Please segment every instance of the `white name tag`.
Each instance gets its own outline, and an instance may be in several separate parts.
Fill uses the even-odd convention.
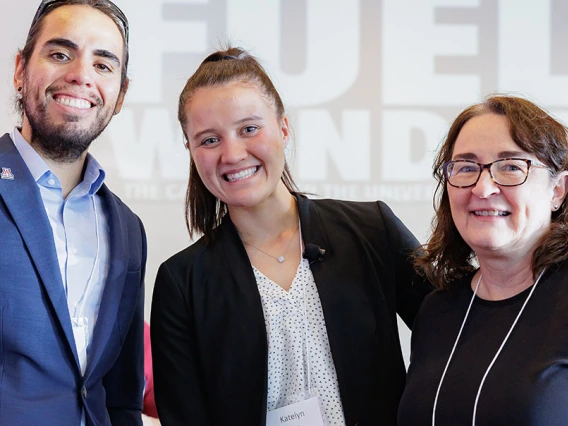
[[[327,422],[317,396],[312,398],[293,404],[273,410],[267,413],[267,417],[266,426],[327,426]]]

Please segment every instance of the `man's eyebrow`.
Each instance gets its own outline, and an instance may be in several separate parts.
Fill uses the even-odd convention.
[[[74,50],[79,50],[79,46],[74,42],[68,39],[64,38],[55,38],[47,41],[44,46],[49,47],[63,47],[68,48]],[[119,58],[113,53],[108,50],[104,49],[97,49],[92,53],[96,56],[104,58],[109,60],[114,63],[117,67],[121,67],[121,62]]]
[[[107,59],[114,63],[118,67],[122,66],[121,65],[120,59],[113,53],[107,50],[103,49],[98,49],[94,51],[94,55],[100,57]]]
[[[55,38],[47,41],[44,46],[51,47],[57,46],[69,48],[74,50],[78,50],[79,46],[71,40],[63,38]]]

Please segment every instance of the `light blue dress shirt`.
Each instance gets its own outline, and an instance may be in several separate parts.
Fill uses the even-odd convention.
[[[52,228],[62,280],[67,298],[69,313],[82,372],[84,374],[88,359],[89,348],[96,323],[109,265],[109,232],[106,213],[100,196],[96,194],[103,183],[106,174],[91,154],[87,155],[83,179],[69,194],[67,198],[63,198],[61,182],[40,156],[15,128],[11,136],[15,145],[39,187],[44,206]],[[46,244],[46,251],[51,246]]]

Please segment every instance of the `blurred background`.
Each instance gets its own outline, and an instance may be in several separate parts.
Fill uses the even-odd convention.
[[[454,117],[467,106],[496,91],[524,96],[543,106],[560,119],[568,118],[568,58],[565,47],[568,36],[568,3],[564,0],[151,0],[115,0],[130,20],[131,31],[129,76],[131,81],[125,107],[91,149],[107,172],[107,183],[142,219],[147,230],[149,252],[146,285],[146,320],[148,316],[154,279],[159,263],[191,243],[184,224],[184,200],[188,169],[188,157],[177,120],[177,98],[186,81],[204,57],[227,42],[244,47],[260,58],[282,95],[296,137],[287,156],[300,189],[325,197],[358,200],[385,200],[422,243],[426,241],[433,212],[432,199],[435,184],[431,174],[432,157]],[[15,52],[22,47],[39,0],[0,0],[0,129],[9,132],[19,119],[13,109],[14,91],[12,80]],[[403,326],[401,336],[407,361],[409,333]]]

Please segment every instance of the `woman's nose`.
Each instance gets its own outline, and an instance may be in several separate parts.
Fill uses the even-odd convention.
[[[490,169],[483,169],[479,178],[476,184],[472,188],[472,193],[480,198],[486,198],[492,195],[500,192],[500,188],[498,184],[494,181],[490,173]]]

